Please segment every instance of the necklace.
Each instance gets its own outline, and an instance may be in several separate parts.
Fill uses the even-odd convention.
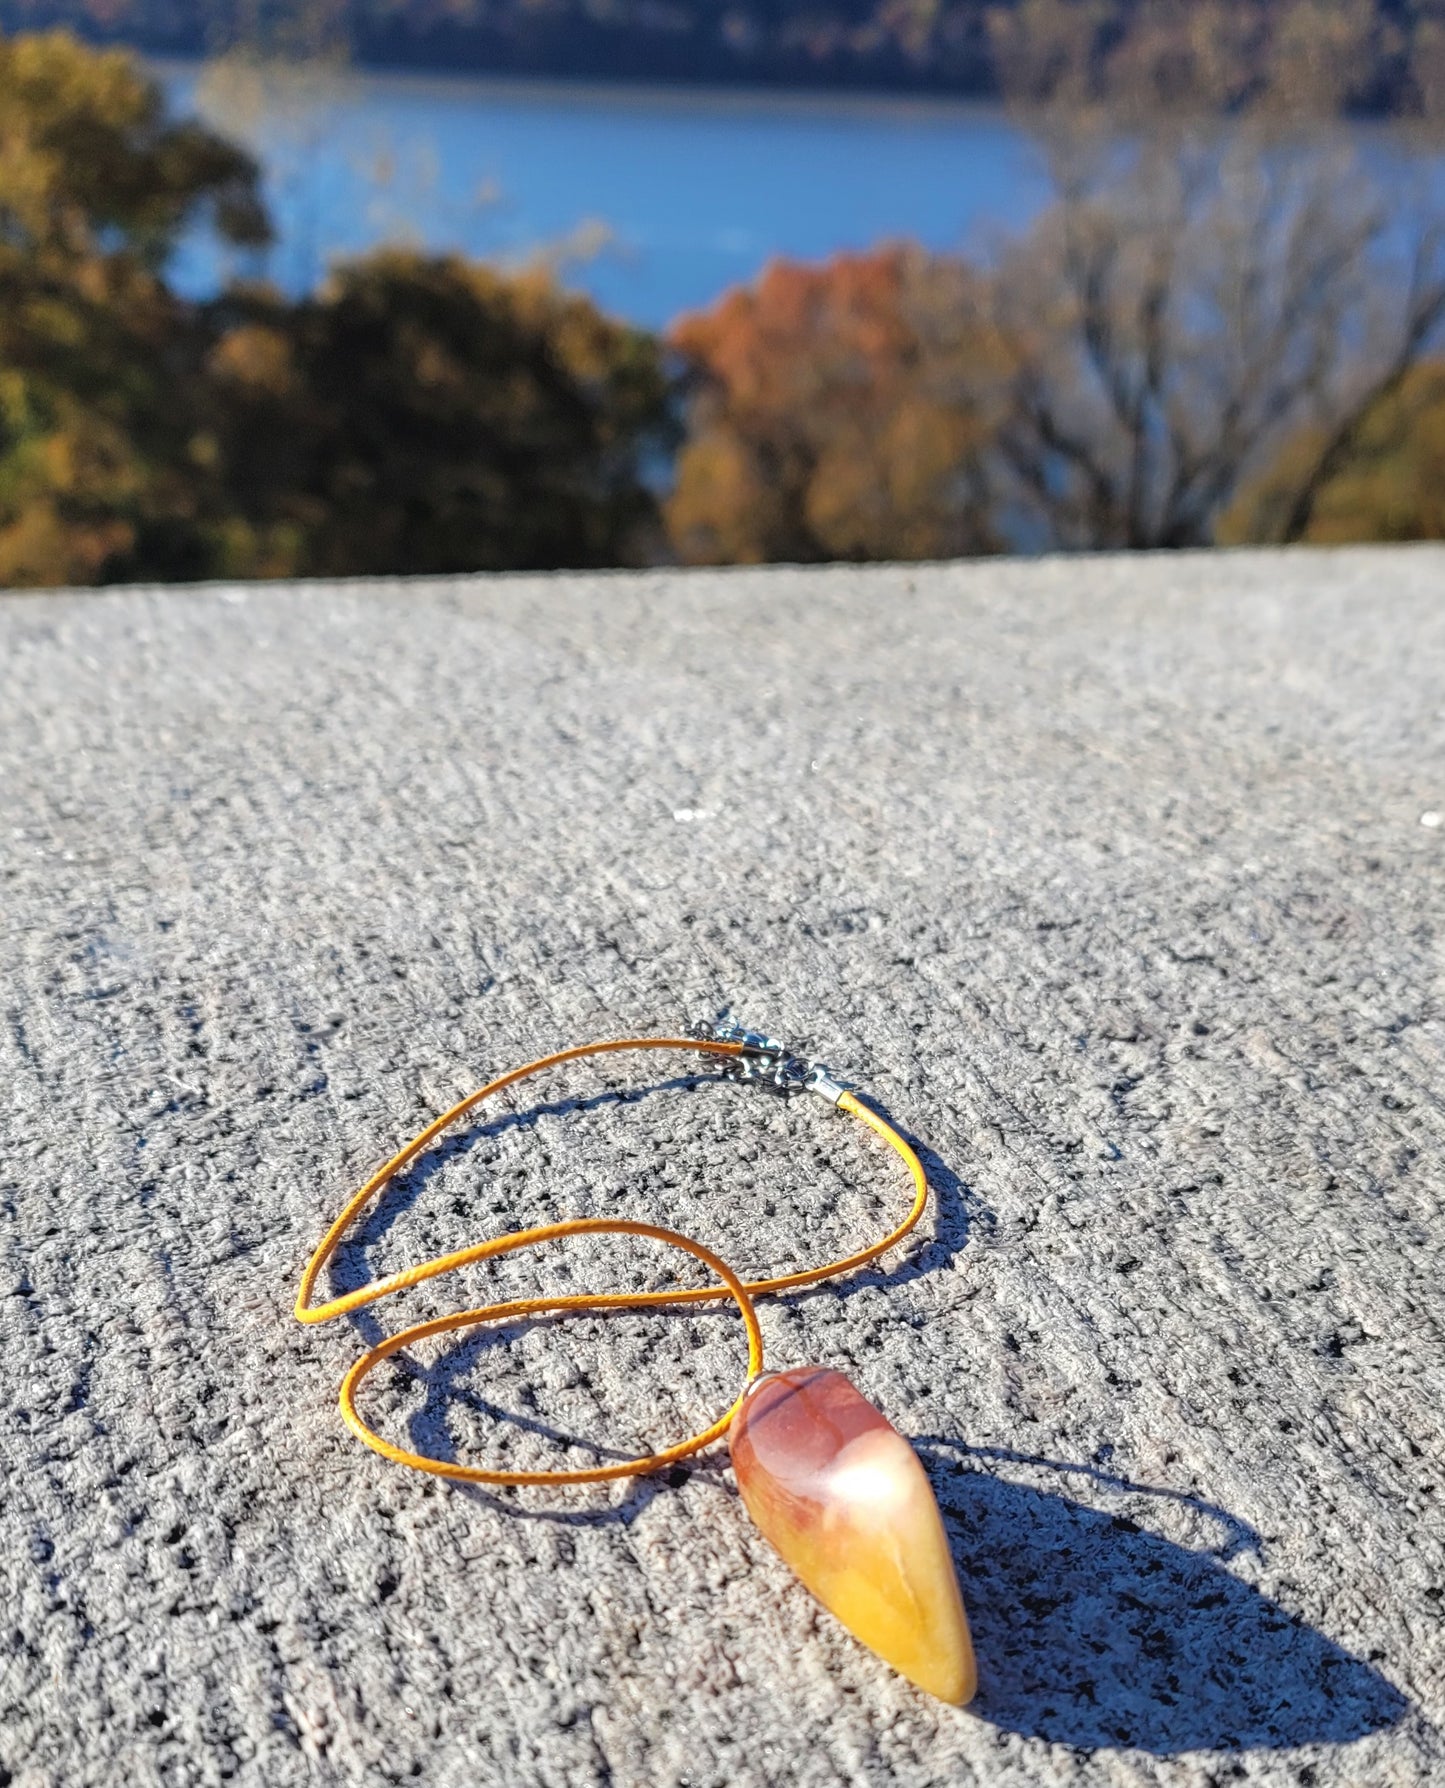
[[[466,1265],[581,1234],[620,1234],[652,1238],[692,1255],[716,1276],[718,1285],[654,1292],[583,1294],[514,1300],[466,1310],[410,1326],[373,1347],[350,1367],[339,1390],[342,1419],[366,1445],[391,1460],[434,1475],[489,1485],[564,1485],[655,1473],[727,1436],[740,1496],[754,1522],[810,1591],[861,1641],[917,1685],[948,1702],[963,1705],[974,1695],[976,1673],[965,1611],[936,1500],[914,1449],[840,1372],[813,1366],[766,1373],[753,1299],[812,1285],[870,1263],[903,1240],[926,1209],[929,1183],[915,1151],[888,1121],[837,1082],[822,1063],[796,1056],[777,1040],[724,1023],[700,1026],[692,1036],[610,1040],[571,1047],[501,1075],[439,1116],[358,1189],[318,1244],[303,1273],[294,1314],[302,1323],[319,1324]],[[781,1095],[810,1092],[866,1126],[900,1156],[913,1181],[914,1200],[904,1219],[880,1240],[848,1256],[796,1273],[745,1283],[717,1254],[677,1231],[638,1220],[570,1218],[464,1247],[317,1304],[312,1299],[319,1276],[362,1208],[440,1135],[496,1092],[578,1058],[636,1050],[688,1051],[723,1059],[726,1077],[765,1085]],[[394,1445],[367,1425],[356,1405],[366,1375],[390,1356],[433,1335],[556,1312],[685,1305],[731,1297],[744,1320],[749,1356],[745,1387],[721,1417],[689,1439],[622,1463],[576,1470],[506,1471],[435,1459]]]

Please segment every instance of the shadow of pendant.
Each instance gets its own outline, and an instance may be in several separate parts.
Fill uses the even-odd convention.
[[[1160,1756],[1351,1743],[1401,1721],[1411,1704],[1385,1676],[1233,1573],[1218,1555],[1181,1546],[1129,1520],[983,1471],[944,1463],[944,1451],[969,1456],[970,1448],[942,1437],[923,1437],[915,1444],[930,1462],[969,1594],[970,1615],[985,1669],[971,1712],[1002,1730],[1080,1749],[1133,1749]]]
[[[923,1690],[960,1706],[975,1694],[976,1672],[968,1625],[943,1523],[925,1471],[911,1446],[841,1373],[817,1367],[764,1375],[752,1385],[730,1430],[730,1448],[742,1500],[759,1528],[810,1591],[862,1642]]]

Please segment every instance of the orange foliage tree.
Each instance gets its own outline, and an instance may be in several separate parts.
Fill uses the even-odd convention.
[[[894,245],[867,254],[844,254],[820,267],[775,261],[754,287],[730,290],[711,310],[681,319],[670,338],[692,370],[689,428],[666,513],[673,548],[683,560],[696,563],[937,558],[997,549],[979,457],[991,433],[986,404],[996,361],[972,300],[975,277],[961,261]]]

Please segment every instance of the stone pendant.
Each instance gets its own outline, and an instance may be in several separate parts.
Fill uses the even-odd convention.
[[[964,1606],[939,1511],[925,1472],[912,1447],[841,1373],[819,1367],[763,1375],[752,1385],[731,1427],[730,1448],[741,1496],[753,1520],[809,1590],[863,1643],[921,1688],[951,1704],[965,1705],[976,1691],[976,1668]]]

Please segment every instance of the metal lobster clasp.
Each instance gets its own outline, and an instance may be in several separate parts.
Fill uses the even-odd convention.
[[[782,1097],[808,1090],[836,1106],[847,1090],[833,1078],[829,1069],[819,1060],[798,1055],[779,1040],[747,1029],[725,1018],[714,1022],[705,1020],[693,1027],[689,1034],[698,1040],[740,1044],[741,1054],[727,1058],[722,1071],[726,1077],[761,1085]]]

